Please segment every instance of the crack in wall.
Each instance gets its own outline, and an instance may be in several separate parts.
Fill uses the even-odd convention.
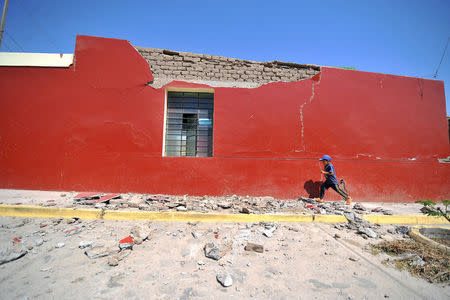
[[[304,139],[304,122],[303,109],[305,105],[312,102],[315,96],[315,89],[316,85],[320,84],[321,80],[321,73],[319,73],[315,76],[317,76],[318,74],[319,80],[317,81],[313,79],[311,96],[310,96],[309,100],[307,100],[302,104],[300,106],[300,116],[301,136],[302,150],[300,150],[300,152],[304,152],[306,151],[306,147]]]

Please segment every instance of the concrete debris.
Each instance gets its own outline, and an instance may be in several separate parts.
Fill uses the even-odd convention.
[[[133,239],[134,243],[134,244],[139,245],[143,243],[143,239],[139,237],[136,237]]]
[[[102,247],[101,248],[89,249],[85,250],[84,252],[90,259],[94,259],[104,257],[112,254],[117,253],[117,251],[112,249],[106,249]]]
[[[395,258],[390,260],[400,261],[407,260],[411,260],[411,261],[410,265],[415,266],[424,266],[425,264],[425,262],[419,255],[411,253],[408,253],[399,255]]]
[[[217,274],[216,277],[217,281],[224,287],[228,287],[232,285],[233,284],[233,280],[230,274],[226,273],[219,273],[221,274]]]
[[[65,246],[65,243],[64,242],[60,242],[56,244],[55,247],[56,248],[61,248]]]
[[[113,257],[109,257],[108,260],[108,265],[113,266],[117,266],[119,263],[118,259],[116,257],[112,256]]]
[[[405,235],[409,233],[409,227],[407,226],[395,226],[395,231],[397,234],[401,234]]]
[[[274,225],[273,227],[271,227],[267,229],[266,228],[263,232],[263,235],[269,238],[271,238],[273,236],[273,232],[277,229],[276,228]]]
[[[355,213],[353,212],[344,212],[344,215],[348,222],[354,222],[355,220]]]
[[[80,219],[78,218],[70,218],[66,220],[67,225],[68,224],[71,224],[76,222]]]
[[[265,252],[264,251],[264,247],[262,245],[251,243],[250,242],[248,243],[247,244],[244,249],[247,251],[251,251],[261,253]]]
[[[94,242],[90,241],[81,241],[79,244],[79,248],[82,249],[86,248],[90,247],[88,248],[93,248],[94,246]]]
[[[213,242],[209,243],[207,243],[204,247],[204,252],[206,257],[216,260],[218,260],[221,258],[228,252],[232,249],[232,243],[230,242],[222,244],[217,244]]]
[[[228,209],[232,207],[231,203],[221,202],[223,203],[218,203],[217,205],[222,208],[224,209]]]
[[[63,219],[62,217],[55,217],[57,218],[53,218],[52,221],[53,225],[55,226],[61,223]]]
[[[358,233],[361,233],[366,235],[371,238],[377,238],[377,233],[376,235],[375,231],[370,228],[366,227],[359,227],[358,229]]]
[[[182,212],[187,211],[187,208],[184,206],[177,206],[176,209],[178,211],[184,211]]]
[[[65,236],[71,236],[79,233],[83,230],[79,227],[74,227],[76,228],[67,229],[69,230],[64,231]]]
[[[378,207],[374,208],[370,211],[372,212],[379,213],[383,213],[385,215],[391,215],[393,214],[392,211],[385,209],[381,207]]]
[[[15,244],[11,247],[0,249],[0,265],[9,262],[16,260],[22,257],[28,253],[28,251],[23,244],[19,243]]]
[[[355,203],[353,207],[354,210],[366,211],[366,208],[362,205],[359,203]]]
[[[195,232],[191,232],[192,236],[196,239],[200,238],[202,235],[201,233]]]
[[[250,214],[250,210],[248,208],[244,207],[240,210],[240,213],[246,214]]]
[[[43,245],[44,241],[42,238],[39,238],[35,240],[35,244],[36,246],[40,246]]]
[[[132,249],[133,247],[134,241],[131,236],[129,236],[119,241],[119,246],[120,250],[128,249]]]

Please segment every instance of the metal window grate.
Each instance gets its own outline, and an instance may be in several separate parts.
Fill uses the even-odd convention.
[[[165,148],[165,156],[183,156],[208,157],[212,156],[213,148],[213,119],[214,97],[213,93],[172,92],[168,92],[167,105],[166,127]]]

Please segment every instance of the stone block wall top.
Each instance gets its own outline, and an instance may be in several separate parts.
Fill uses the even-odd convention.
[[[271,82],[282,81],[286,82],[297,81],[310,78],[320,72],[320,66],[315,65],[291,63],[278,61],[262,62],[253,61],[230,58],[219,56],[175,51],[164,49],[137,47],[135,46],[136,49],[148,63],[155,79],[151,85],[155,87],[160,87],[169,82],[175,80],[210,84],[212,86],[223,86],[256,87]]]

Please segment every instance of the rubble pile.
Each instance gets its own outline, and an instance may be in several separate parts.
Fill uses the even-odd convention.
[[[238,213],[251,214],[278,213],[302,213],[307,212],[301,202],[293,200],[293,201],[276,199],[270,196],[258,197],[247,196],[243,197],[234,195],[230,196],[187,196],[189,195],[180,196],[137,194],[109,194],[109,196],[96,193],[83,193],[81,197],[77,195],[74,199],[74,205],[93,205],[97,207],[113,210],[127,208],[148,211],[185,211],[204,212],[219,211],[223,213]]]
[[[311,198],[304,197],[300,197],[299,200],[303,202],[304,207],[310,211],[316,214],[333,215],[344,215],[344,213],[354,212],[362,214],[365,213],[381,213],[385,215],[392,215],[392,211],[379,207],[374,208],[370,210],[365,208],[362,204],[358,203],[354,203],[353,206],[347,206],[344,201],[323,202],[319,202]]]

